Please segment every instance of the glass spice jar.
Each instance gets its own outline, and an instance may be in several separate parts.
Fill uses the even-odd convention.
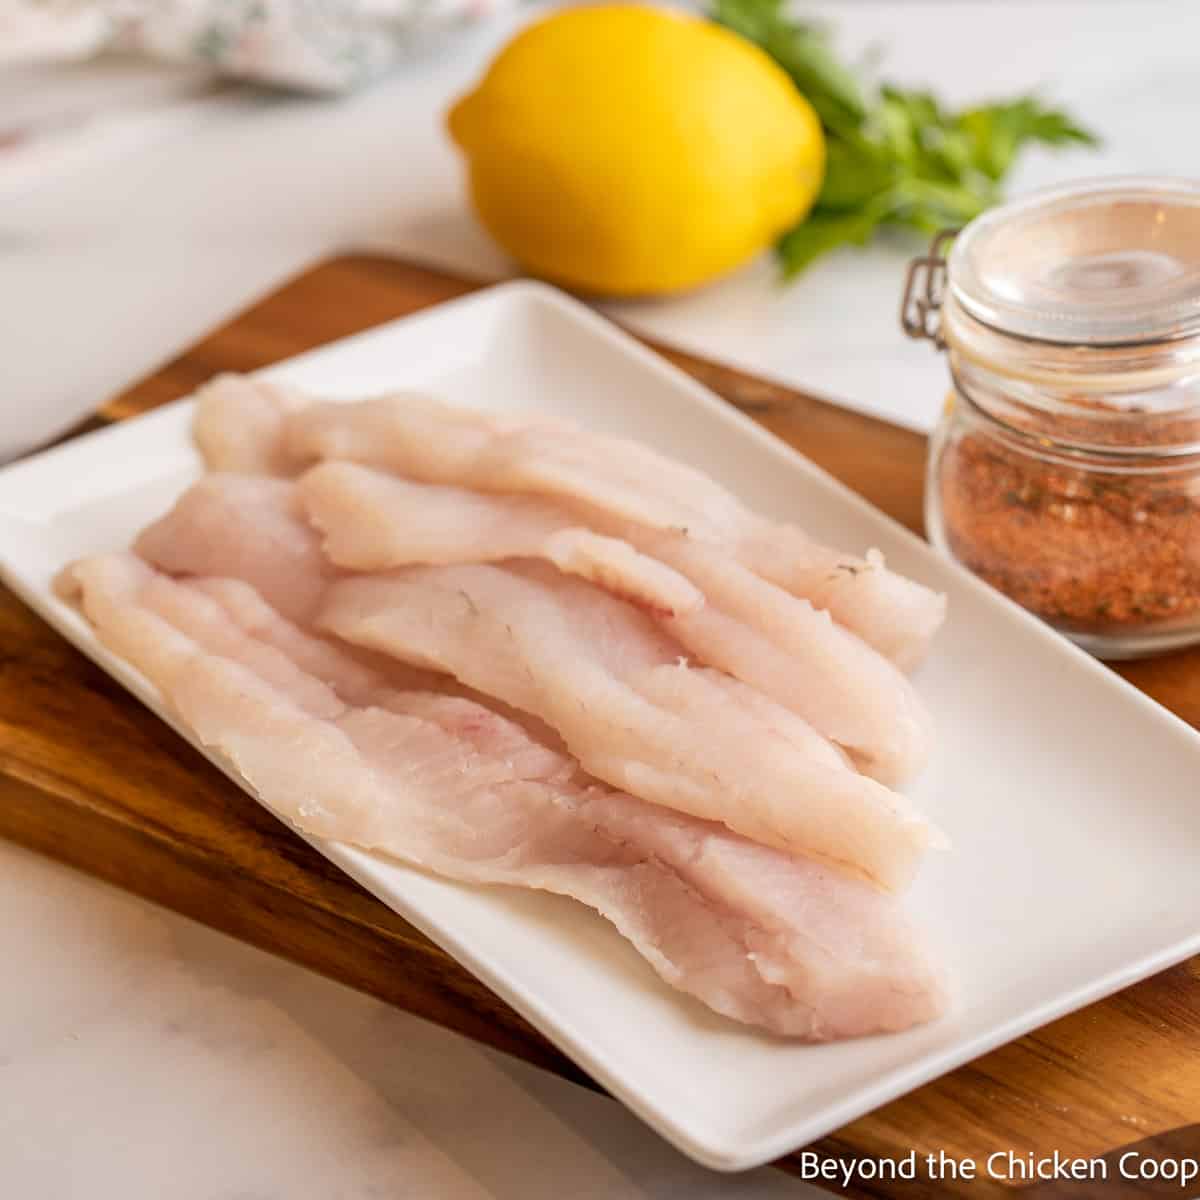
[[[990,211],[956,234],[939,235],[927,256],[911,265],[902,316],[905,330],[946,350],[952,386],[930,446],[925,497],[927,533],[935,546],[1103,659],[1131,658],[1200,642],[1200,184],[1173,180],[1120,179],[1081,183],[1040,193]]]

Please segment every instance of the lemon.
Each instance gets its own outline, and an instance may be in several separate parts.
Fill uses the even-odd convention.
[[[449,131],[468,161],[470,197],[481,223],[510,254],[532,273],[592,294],[632,296],[665,293],[695,287],[745,262],[805,215],[820,187],[824,166],[824,142],[818,117],[785,73],[768,55],[738,35],[695,16],[633,4],[604,4],[561,10],[526,27],[498,55],[475,90],[456,102],[448,117]]]

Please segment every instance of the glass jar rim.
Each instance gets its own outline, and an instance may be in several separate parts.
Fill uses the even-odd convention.
[[[951,359],[962,357],[1001,376],[1031,383],[1040,383],[1060,389],[1068,387],[1082,394],[1103,394],[1132,389],[1150,390],[1169,386],[1200,372],[1200,336],[1149,342],[1085,345],[1055,342],[1011,334],[984,323],[967,311],[953,292],[947,292],[939,312],[939,343],[949,352]]]
[[[966,403],[973,414],[1038,457],[1056,459],[1079,466],[1125,473],[1152,474],[1200,465],[1200,403],[1192,408],[1198,435],[1192,440],[1154,442],[1138,444],[1131,442],[1106,443],[1090,441],[1082,434],[1069,434],[1053,428],[1026,428],[1001,416],[1002,405],[989,404],[982,399],[981,388],[972,387],[951,362],[950,372],[954,395]],[[1067,403],[1029,403],[1005,390],[1004,401],[1018,410],[1052,418],[1094,421],[1097,428],[1125,419],[1140,424],[1142,419],[1178,419],[1183,415],[1179,410],[1150,414],[1127,410],[1095,408]]]
[[[957,235],[946,264],[948,296],[976,321],[1002,335],[1066,346],[1113,347],[1171,342],[1200,335],[1200,181],[1143,176],[1085,180],[1041,190],[983,213]]]

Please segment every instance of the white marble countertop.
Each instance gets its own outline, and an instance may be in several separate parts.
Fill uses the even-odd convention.
[[[548,1200],[559,1197],[782,1197],[816,1193],[774,1171],[720,1178],[685,1162],[618,1106],[16,849],[0,843],[0,948],[7,985],[0,989],[0,1194],[30,1200],[251,1200],[359,1200],[374,1196]],[[70,422],[289,274],[339,247],[374,245],[480,275],[502,277],[510,268],[471,223],[438,115],[512,27],[504,23],[464,38],[438,57],[414,62],[372,91],[334,103],[264,96],[234,87],[209,95],[203,83],[118,64],[0,75],[0,118],[49,95],[169,92],[168,109],[96,122],[89,133],[0,158],[0,455]],[[1094,123],[1108,138],[1101,155],[1031,156],[1017,185],[1112,171],[1200,175],[1200,148],[1192,134],[1200,6],[1156,0],[1096,3],[858,2],[809,6],[838,23],[849,48],[881,42],[896,78],[934,82],[953,101],[1038,87]],[[611,306],[612,313],[647,332],[923,429],[931,423],[943,388],[942,367],[927,346],[906,343],[895,324],[900,280],[910,246],[839,252],[789,289],[778,288],[766,259],[701,294],[666,302]]]

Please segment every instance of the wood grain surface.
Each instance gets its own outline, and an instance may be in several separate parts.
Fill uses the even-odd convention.
[[[493,1046],[580,1080],[580,1072],[509,1008],[429,941],[301,842],[8,593],[0,589],[0,833],[161,904]],[[840,1130],[816,1148],[838,1157],[899,1157],[913,1150],[983,1160],[994,1151],[1092,1156],[1200,1120],[1200,992],[1195,959],[1000,1049]],[[339,337],[472,290],[477,284],[408,264],[358,255],[326,261],[285,286],[107,405],[90,425],[122,419],[187,393],[219,370],[252,370]],[[923,438],[704,360],[659,346],[662,353],[905,524],[920,529]],[[1200,724],[1200,650],[1120,667],[1123,675],[1195,726]],[[1008,1191],[1001,1183],[918,1182],[859,1186],[856,1195],[984,1196]]]

